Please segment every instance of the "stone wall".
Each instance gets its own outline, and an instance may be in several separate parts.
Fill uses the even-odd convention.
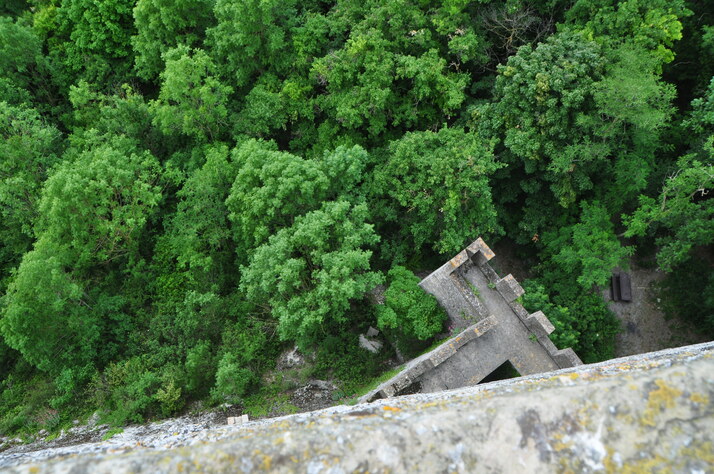
[[[571,348],[559,350],[548,337],[555,328],[541,310],[530,315],[518,301],[524,290],[511,274],[501,278],[488,262],[496,255],[480,238],[421,281],[420,286],[435,297],[448,314],[450,327],[460,333],[432,351],[408,363],[401,372],[361,398],[363,402],[417,392],[434,392],[477,384],[500,366],[509,361],[522,376],[580,365],[581,361]]]
[[[228,437],[216,442],[166,450],[148,450],[137,446],[132,453],[72,457],[37,465],[29,464],[10,468],[8,472],[124,473],[129,472],[311,472],[318,473],[365,472],[646,472],[710,472],[714,459],[714,342],[608,361],[445,392],[405,396],[354,406],[339,406],[315,412],[243,424]]]

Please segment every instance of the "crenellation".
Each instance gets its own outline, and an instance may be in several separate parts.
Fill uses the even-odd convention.
[[[558,364],[560,368],[567,368],[582,365],[582,361],[572,349],[573,348],[568,348],[561,350],[559,350],[553,354],[553,358],[555,359]]]
[[[537,311],[526,318],[525,322],[527,326],[537,337],[541,337],[550,335],[555,329],[555,328],[548,318],[545,315],[542,311]]]
[[[464,330],[428,353],[408,363],[404,370],[378,388],[363,397],[362,402],[381,397],[396,396],[418,384],[422,393],[476,384],[509,360],[522,376],[582,364],[572,349],[558,350],[548,336],[556,329],[541,310],[531,314],[517,301],[525,292],[513,275],[500,278],[489,262],[496,254],[479,238],[423,280],[419,285],[435,297],[448,314],[451,328]]]
[[[505,300],[509,303],[516,300],[525,293],[525,292],[519,283],[515,279],[511,274],[509,274],[496,282],[496,287],[498,291]]]

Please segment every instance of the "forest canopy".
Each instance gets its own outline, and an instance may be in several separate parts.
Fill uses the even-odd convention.
[[[425,348],[446,330],[439,306],[418,288],[415,273],[431,270],[477,237],[510,246],[531,272],[523,302],[529,310],[544,310],[557,329],[552,338],[561,347],[572,346],[586,363],[611,358],[619,324],[599,294],[614,268],[625,267],[633,256],[668,273],[662,303],[714,335],[714,3],[710,0],[331,0],[9,0],[0,5],[0,407],[0,433],[56,427],[71,417],[98,410],[115,424],[178,413],[196,400],[211,404],[242,401],[258,393],[280,350],[297,345],[348,388],[379,369],[379,363],[357,347],[357,336],[371,326],[381,328],[405,354]],[[385,304],[375,304],[374,287],[384,289]],[[36,418],[38,409],[64,415]]]

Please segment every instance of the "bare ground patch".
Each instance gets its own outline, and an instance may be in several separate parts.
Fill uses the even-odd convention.
[[[656,284],[664,278],[665,274],[656,268],[644,268],[637,266],[633,260],[630,264],[630,274],[632,286],[632,302],[615,302],[611,300],[609,287],[603,290],[603,296],[609,307],[621,322],[621,333],[616,337],[615,356],[620,357],[708,341],[706,337],[698,334],[691,324],[678,318],[667,318],[660,306],[661,302],[657,295]]]

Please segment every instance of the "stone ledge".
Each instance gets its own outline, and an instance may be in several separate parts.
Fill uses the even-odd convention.
[[[138,447],[131,453],[80,456],[41,464],[13,467],[8,472],[83,472],[104,473],[146,472],[367,472],[432,472],[446,470],[457,472],[541,472],[570,471],[651,472],[653,466],[673,472],[707,472],[711,467],[714,437],[714,342],[629,357],[445,392],[407,396],[349,407],[343,406],[271,420],[253,421],[239,427],[222,441],[156,452]]]
[[[496,319],[491,316],[471,326],[456,336],[446,341],[431,351],[409,362],[402,371],[362,397],[359,401],[366,402],[381,398],[393,397],[416,382],[420,376],[445,362],[457,352],[461,347],[488,332],[497,325]]]

